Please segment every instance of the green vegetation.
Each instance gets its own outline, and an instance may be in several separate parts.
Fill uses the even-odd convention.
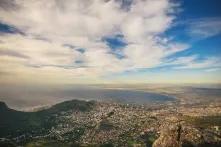
[[[141,142],[131,139],[133,140],[128,140],[127,142],[127,146],[130,147],[140,146],[144,147],[146,145],[142,142]]]
[[[129,147],[133,147],[136,143],[137,142],[133,140],[129,140],[128,139],[127,144]]]
[[[111,143],[107,143],[100,145],[100,147],[113,147],[115,146]]]
[[[13,110],[7,107],[5,103],[1,102],[0,103],[0,119],[1,117],[0,126],[0,138],[3,137],[12,138],[17,136],[24,135],[29,136],[30,134],[35,135],[43,135],[49,131],[52,127],[57,125],[59,123],[57,119],[56,118],[57,115],[62,115],[63,112],[69,113],[67,112],[72,111],[89,111],[93,108],[94,102],[88,102],[76,100],[71,100],[73,101],[68,101],[52,106],[51,108],[36,112],[22,112]]]
[[[158,137],[156,133],[157,132],[149,132],[145,133],[145,134],[141,136],[142,140],[145,142],[146,146],[147,147],[152,147],[152,145],[154,142]]]
[[[157,138],[156,134],[152,133],[154,134],[148,134],[146,139],[146,143],[147,147],[151,147],[154,142],[158,137]]]
[[[31,142],[26,144],[25,147],[62,147],[60,146],[65,147],[71,147],[72,145],[72,144],[59,141],[55,140],[43,139],[34,141]]]
[[[40,139],[38,140],[33,140],[33,141],[28,143],[23,146],[26,147],[113,147],[115,146],[111,143],[106,143],[99,145],[94,144],[80,145],[78,143],[70,142],[72,141],[68,142],[61,141],[50,139]],[[11,146],[9,147],[13,147],[15,146]]]

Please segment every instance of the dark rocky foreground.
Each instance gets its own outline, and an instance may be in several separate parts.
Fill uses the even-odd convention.
[[[193,146],[206,147],[208,146],[215,147],[221,146],[221,104],[215,104],[178,105],[147,106],[142,105],[124,104],[106,102],[85,101],[71,100],[55,105],[47,109],[34,112],[22,112],[10,109],[5,103],[1,102],[0,105],[0,146],[2,147],[6,146],[11,147],[17,146],[34,147],[53,147],[92,146],[139,146],[168,147],[189,147]]]

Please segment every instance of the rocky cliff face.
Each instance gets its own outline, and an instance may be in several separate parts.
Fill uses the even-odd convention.
[[[171,126],[167,126],[163,129],[162,130],[160,134],[160,137],[154,142],[153,147],[181,147],[181,141],[180,141],[182,126],[180,125],[169,125]]]
[[[161,130],[159,138],[153,143],[153,147],[215,147],[220,145],[216,143],[221,141],[219,140],[218,142],[217,138],[209,138],[207,137],[212,135],[211,132],[206,132],[196,128],[192,127],[194,126],[189,126],[184,124],[177,123],[179,124],[171,124],[166,126]]]

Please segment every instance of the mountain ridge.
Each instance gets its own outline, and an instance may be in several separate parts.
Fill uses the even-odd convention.
[[[59,113],[71,111],[83,111],[81,112],[89,111],[91,110],[94,104],[94,102],[90,101],[89,102],[77,100],[70,100],[72,101],[67,101],[57,104],[56,104],[49,108],[35,112],[27,112],[19,111],[9,108],[5,102],[0,102],[0,118],[3,118],[0,122],[0,129],[3,131],[0,131],[0,138],[6,136],[10,138],[12,138],[21,135],[26,132],[28,132],[33,129],[38,130],[42,128],[46,128],[46,130],[49,130],[52,126],[56,125],[56,121],[55,116]],[[42,133],[42,131],[36,131],[37,134]]]

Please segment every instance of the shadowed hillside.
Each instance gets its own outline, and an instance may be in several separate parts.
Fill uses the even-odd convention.
[[[31,133],[36,135],[40,134],[42,135],[46,131],[50,129],[55,125],[57,124],[56,117],[56,115],[58,115],[65,111],[66,113],[74,111],[90,111],[94,103],[93,102],[89,102],[76,100],[71,100],[73,101],[68,101],[58,104],[55,105],[48,109],[43,110],[36,112],[23,112],[14,110],[7,107],[7,106],[4,102],[0,102],[0,119],[1,117],[0,126],[0,138],[3,137],[12,138],[20,135],[25,134]]]

